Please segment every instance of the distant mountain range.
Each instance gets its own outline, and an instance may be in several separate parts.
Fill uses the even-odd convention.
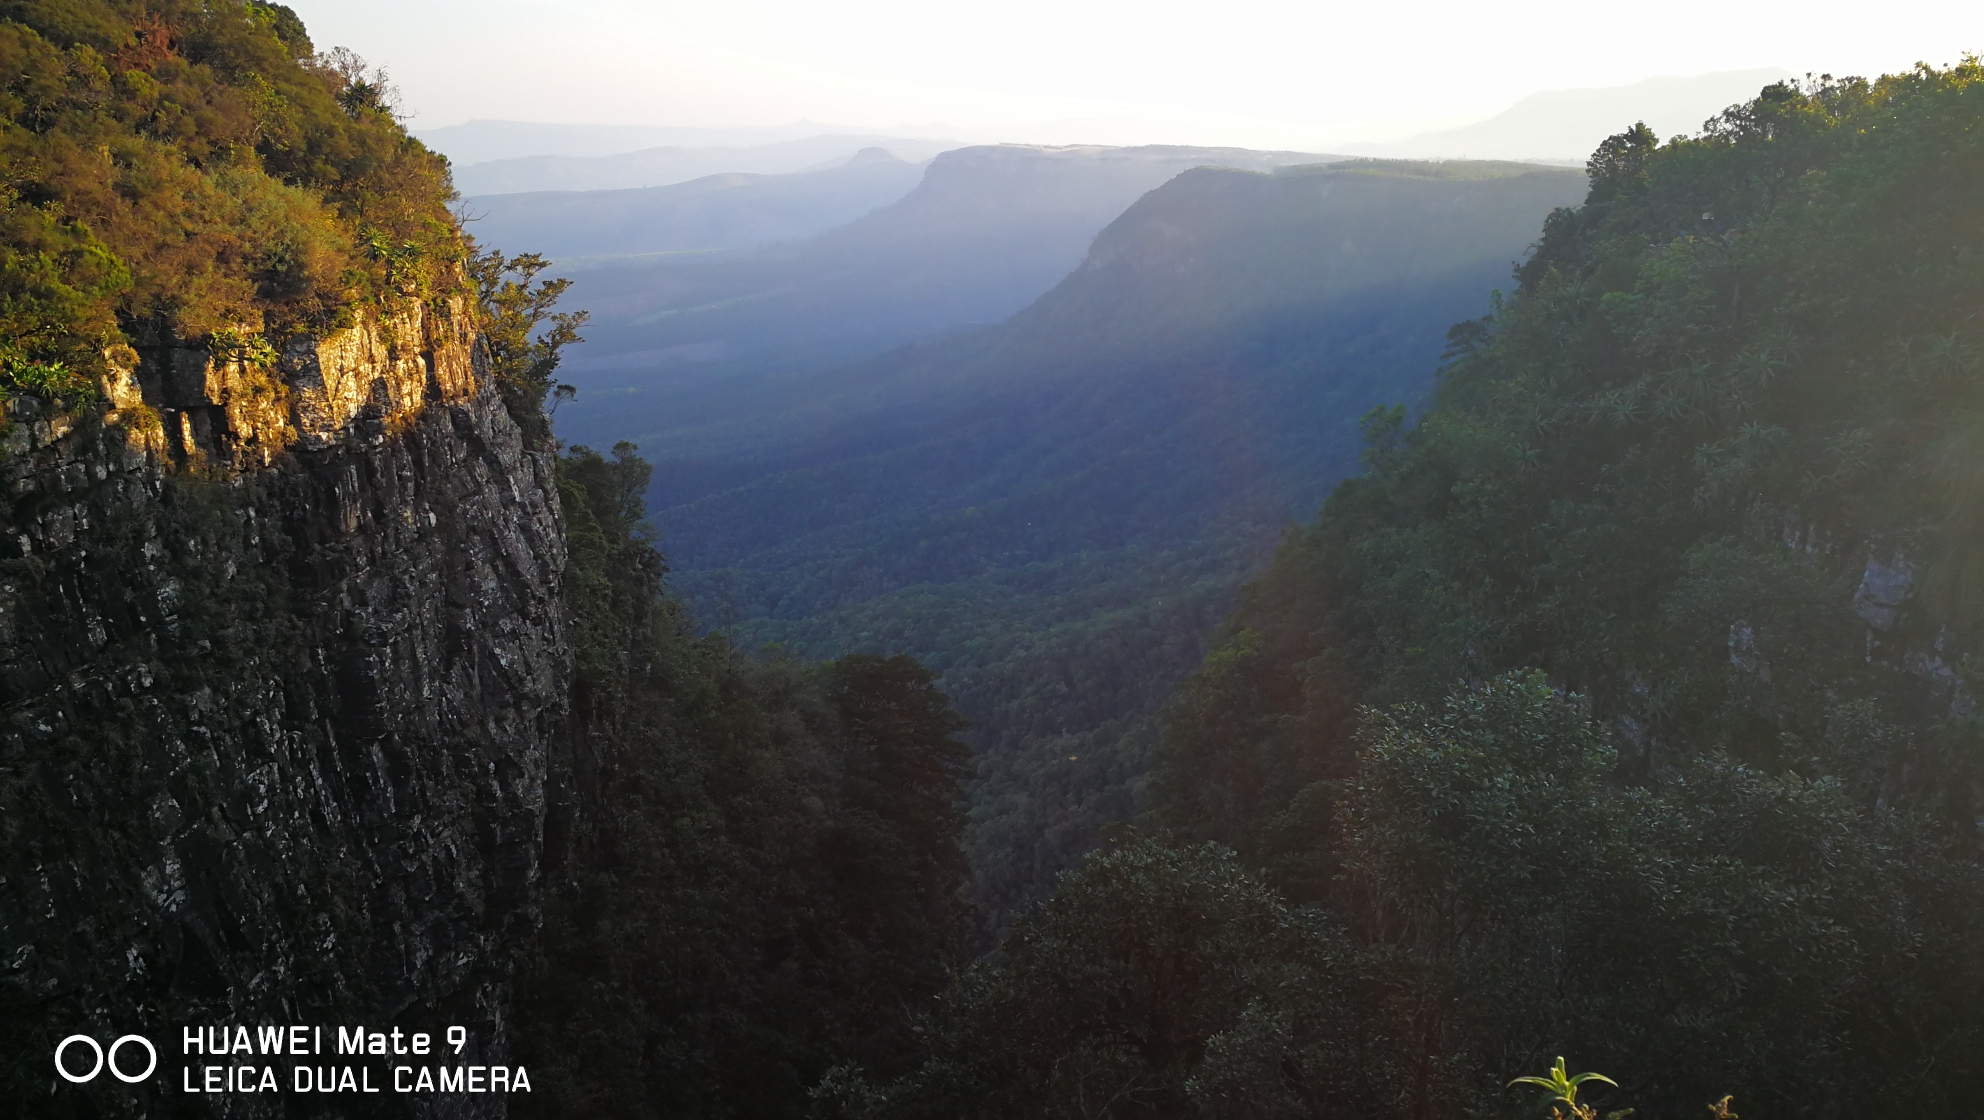
[[[1220,165],[1259,170],[1336,159],[1326,155],[1195,148],[1041,148],[1003,145],[954,150],[932,160],[916,187],[898,201],[839,228],[795,243],[747,251],[570,261],[566,271],[577,280],[569,301],[593,312],[587,345],[574,351],[567,373],[583,392],[560,416],[578,439],[599,440],[606,432],[668,446],[723,438],[682,392],[685,384],[739,374],[760,378],[831,365],[971,325],[999,322],[1047,291],[1080,263],[1095,235],[1146,192],[1193,166]],[[534,243],[519,228],[517,248]]]
[[[598,156],[532,155],[455,166],[455,186],[466,196],[555,190],[596,191],[672,185],[715,174],[738,173],[775,175],[827,168],[845,162],[862,149],[881,148],[910,163],[921,163],[942,151],[962,146],[957,141],[867,134],[813,136],[751,146],[661,146]]]
[[[724,173],[672,185],[625,190],[532,192],[469,197],[461,204],[472,234],[480,243],[513,253],[531,251],[561,258],[750,248],[814,235],[845,224],[902,198],[920,182],[924,169],[879,148],[866,148],[833,168],[779,175]]]
[[[1464,127],[1421,135],[1400,143],[1349,145],[1344,149],[1359,154],[1397,158],[1547,159],[1581,165],[1601,141],[1637,120],[1646,122],[1661,138],[1698,131],[1704,121],[1731,105],[1752,100],[1763,86],[1794,75],[1780,68],[1709,73],[1690,77],[1656,77],[1625,86],[1541,92],[1490,118]]]
[[[730,630],[748,646],[772,641],[807,659],[856,650],[914,653],[932,666],[973,726],[981,773],[972,811],[977,899],[996,916],[1036,896],[1109,820],[1129,816],[1169,685],[1194,666],[1236,590],[1291,519],[1305,516],[1358,461],[1358,418],[1375,405],[1418,398],[1453,322],[1480,315],[1550,209],[1582,199],[1583,173],[1516,164],[1356,162],[1261,171],[1203,168],[1172,175],[1105,228],[1071,274],[1009,321],[825,371],[731,375],[695,391],[603,393],[587,416],[559,414],[561,435],[585,443],[632,435],[658,464],[651,506],[678,587],[706,623]],[[982,149],[955,159],[904,201],[864,222],[926,239],[996,198],[1026,195],[985,185],[1043,182],[1102,155]],[[886,240],[871,232],[860,240],[874,279],[912,257],[880,255]]]
[[[467,195],[553,190],[625,189],[666,185],[720,173],[784,174],[831,165],[866,147],[880,147],[909,162],[919,162],[945,150],[966,146],[968,135],[939,124],[887,132],[799,122],[773,127],[691,127],[473,121],[415,133],[419,138],[454,162],[457,186]],[[1396,142],[1345,144],[1340,152],[1387,158],[1455,158],[1536,160],[1580,165],[1602,139],[1641,119],[1663,137],[1698,131],[1704,121],[1729,106],[1752,98],[1763,85],[1795,76],[1783,68],[1762,68],[1678,77],[1655,77],[1628,85],[1540,92],[1485,120]]]
[[[411,134],[458,166],[536,155],[605,156],[658,147],[747,148],[818,137],[879,135],[951,135],[943,125],[915,126],[903,129],[881,130],[869,127],[846,127],[803,121],[775,126],[676,126],[475,120],[461,124],[415,131]]]

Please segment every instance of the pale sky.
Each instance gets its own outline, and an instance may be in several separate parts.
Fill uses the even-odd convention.
[[[1143,0],[805,0],[661,0],[291,0],[320,50],[340,44],[389,69],[418,130],[480,119],[705,126],[776,125],[803,120],[889,131],[941,122],[961,139],[1064,143],[1179,142],[1325,150],[1348,143],[1391,140],[1488,117],[1535,91],[1628,84],[1649,77],[1759,68],[1869,75],[1984,51],[1984,3],[1682,0],[1642,4],[1541,0],[1330,3]]]

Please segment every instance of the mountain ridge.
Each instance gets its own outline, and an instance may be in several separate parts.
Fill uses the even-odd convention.
[[[922,175],[921,166],[901,160],[882,148],[869,147],[830,167],[773,175],[729,171],[670,185],[611,190],[545,191],[465,197],[459,205],[480,243],[515,252],[532,251],[562,261],[593,256],[621,257],[653,253],[745,249],[819,234],[894,202],[916,186]]]
[[[667,186],[715,174],[738,173],[776,175],[818,170],[843,162],[862,150],[877,147],[895,152],[915,164],[962,145],[956,141],[867,133],[809,136],[760,145],[695,147],[660,146],[593,156],[553,155],[520,156],[456,166],[453,172],[458,188],[467,195],[509,194],[553,190],[620,190]]]
[[[578,279],[570,298],[593,314],[587,343],[567,367],[581,397],[560,412],[574,440],[604,445],[624,437],[667,452],[704,416],[695,402],[706,385],[741,376],[764,384],[1003,319],[1044,293],[1080,263],[1093,237],[1140,196],[1182,170],[1213,160],[1267,167],[1333,158],[1302,153],[1257,153],[1239,149],[1046,147],[1007,145],[953,150],[931,161],[917,187],[895,203],[814,238],[756,250],[673,259],[566,262],[566,274]],[[665,391],[679,395],[664,405],[652,395]],[[652,418],[628,426],[629,413]]]

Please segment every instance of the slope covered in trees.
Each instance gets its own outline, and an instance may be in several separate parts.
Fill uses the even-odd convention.
[[[467,1015],[537,1076],[518,1111],[563,1116],[1429,1117],[1502,1114],[1534,1103],[1505,1083],[1563,1053],[1618,1080],[1595,1104],[1682,1116],[1733,1092],[1744,1115],[1974,1116],[1984,1037],[1984,872],[1979,871],[1978,576],[1984,231],[1984,66],[1769,90],[1690,140],[1623,132],[1595,155],[1585,205],[1553,213],[1513,295],[1446,336],[1451,363],[1427,414],[1367,413],[1364,476],[1336,488],[1317,523],[1291,534],[1171,708],[1144,822],[1114,831],[986,960],[965,969],[960,724],[930,671],[903,657],[752,658],[688,625],[644,522],[649,470],[628,451],[551,453],[541,402],[577,329],[535,259],[469,254],[448,216],[446,167],[403,133],[374,71],[311,47],[280,5],[78,1],[0,5],[0,384],[8,398],[7,596],[0,1078],[14,1108],[58,1116],[282,1112],[288,1097],[220,1101],[173,1086],[53,1085],[44,1061],[60,1034],[286,1016]],[[1274,527],[1274,502],[1351,465],[1323,425],[1360,392],[1402,397],[1440,344],[1419,326],[1480,290],[1466,233],[1566,185],[1501,169],[1357,167],[1285,176],[1187,175],[1014,328],[853,370],[783,420],[817,432],[736,473],[682,471],[684,581],[722,607],[721,549],[764,561],[729,584],[730,607],[777,586],[735,630],[946,649],[945,680],[1020,666],[975,714],[1058,763],[1064,727],[1132,702],[1180,655],[1173,591],[1210,616],[1245,532]],[[149,398],[223,422],[302,383],[254,379],[367,315],[345,337],[434,409],[353,411],[256,461],[168,457]],[[1132,765],[1086,780],[1039,766],[986,775],[1021,795],[979,820],[1038,837],[1012,882],[1073,852],[1127,801],[1028,805],[1036,790],[1121,791]],[[771,538],[831,496],[802,563]],[[165,377],[183,361],[249,400],[212,400]],[[424,1106],[383,1093],[344,1105],[354,1115],[402,1115]],[[1011,602],[1048,631],[988,625]],[[393,315],[446,325],[387,337]],[[419,396],[450,362],[453,395]],[[221,444],[184,425],[181,452]]]
[[[1632,770],[1650,778],[1703,753],[1723,752],[1770,770],[1839,777],[1873,800],[1914,804],[1967,833],[1978,815],[1964,741],[1972,705],[1963,667],[1975,623],[1971,394],[1980,359],[1974,319],[1984,288],[1978,262],[1976,68],[1768,92],[1702,136],[1657,148],[1644,130],[1615,136],[1594,156],[1587,206],[1553,215],[1514,301],[1453,334],[1462,355],[1443,373],[1438,409],[1408,433],[1384,420],[1372,428],[1367,475],[1340,488],[1318,524],[1296,536],[1236,620],[1224,653],[1254,700],[1212,703],[1213,671],[1187,700],[1170,755],[1201,791],[1223,781],[1214,728],[1229,719],[1295,712],[1325,742],[1358,704],[1432,699],[1451,683],[1533,665],[1617,722]],[[1281,804],[1308,780],[1283,771],[1257,788],[1214,794],[1234,806]],[[1247,814],[1194,808],[1180,784],[1170,811],[1218,831]],[[1241,666],[1279,667],[1256,679]]]
[[[522,1116],[802,1117],[817,1083],[839,1064],[905,1070],[921,1055],[910,1020],[962,962],[968,924],[962,839],[968,749],[954,737],[963,724],[927,669],[907,656],[850,655],[826,662],[747,658],[725,636],[699,634],[682,602],[668,593],[646,506],[652,469],[623,442],[608,456],[574,445],[555,460],[566,552],[561,598],[572,663],[570,699],[546,773],[541,916],[517,982],[515,1057],[540,1073],[540,1086],[514,1110]],[[584,315],[552,310],[569,281],[537,281],[544,260],[489,252],[471,258],[489,363],[522,427],[549,440],[543,404]]]
[[[1598,1109],[1687,1116],[1731,1094],[1741,1115],[1956,1117],[1975,1114],[1984,1028],[1984,870],[1980,872],[1977,515],[1984,297],[1984,66],[1771,88],[1691,136],[1659,144],[1643,126],[1613,137],[1594,154],[1585,205],[1553,213],[1513,295],[1457,329],[1433,405],[1416,426],[1382,410],[1367,420],[1366,472],[1336,488],[1317,522],[1290,535],[1171,709],[1146,827],[1061,880],[1055,899],[945,997],[934,1056],[916,1076],[888,1084],[842,1075],[842,1100],[859,1116],[1464,1116],[1528,1106],[1534,1091],[1505,1085],[1563,1055],[1620,1083],[1585,1086]]]

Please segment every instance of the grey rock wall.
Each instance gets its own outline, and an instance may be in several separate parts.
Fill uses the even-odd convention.
[[[32,398],[15,398],[0,444],[0,1053],[0,1087],[36,1115],[501,1115],[502,1098],[193,1098],[99,1078],[85,1090],[56,1084],[47,1057],[61,1035],[143,1033],[161,1044],[162,1067],[175,1067],[182,1025],[245,1023],[467,1025],[481,1061],[503,1061],[510,973],[535,924],[548,749],[561,719],[570,675],[558,604],[564,556],[551,453],[527,448],[493,389],[463,305],[415,306],[288,349],[271,369],[159,341],[126,358],[103,386],[112,407],[103,418],[54,416]]]

